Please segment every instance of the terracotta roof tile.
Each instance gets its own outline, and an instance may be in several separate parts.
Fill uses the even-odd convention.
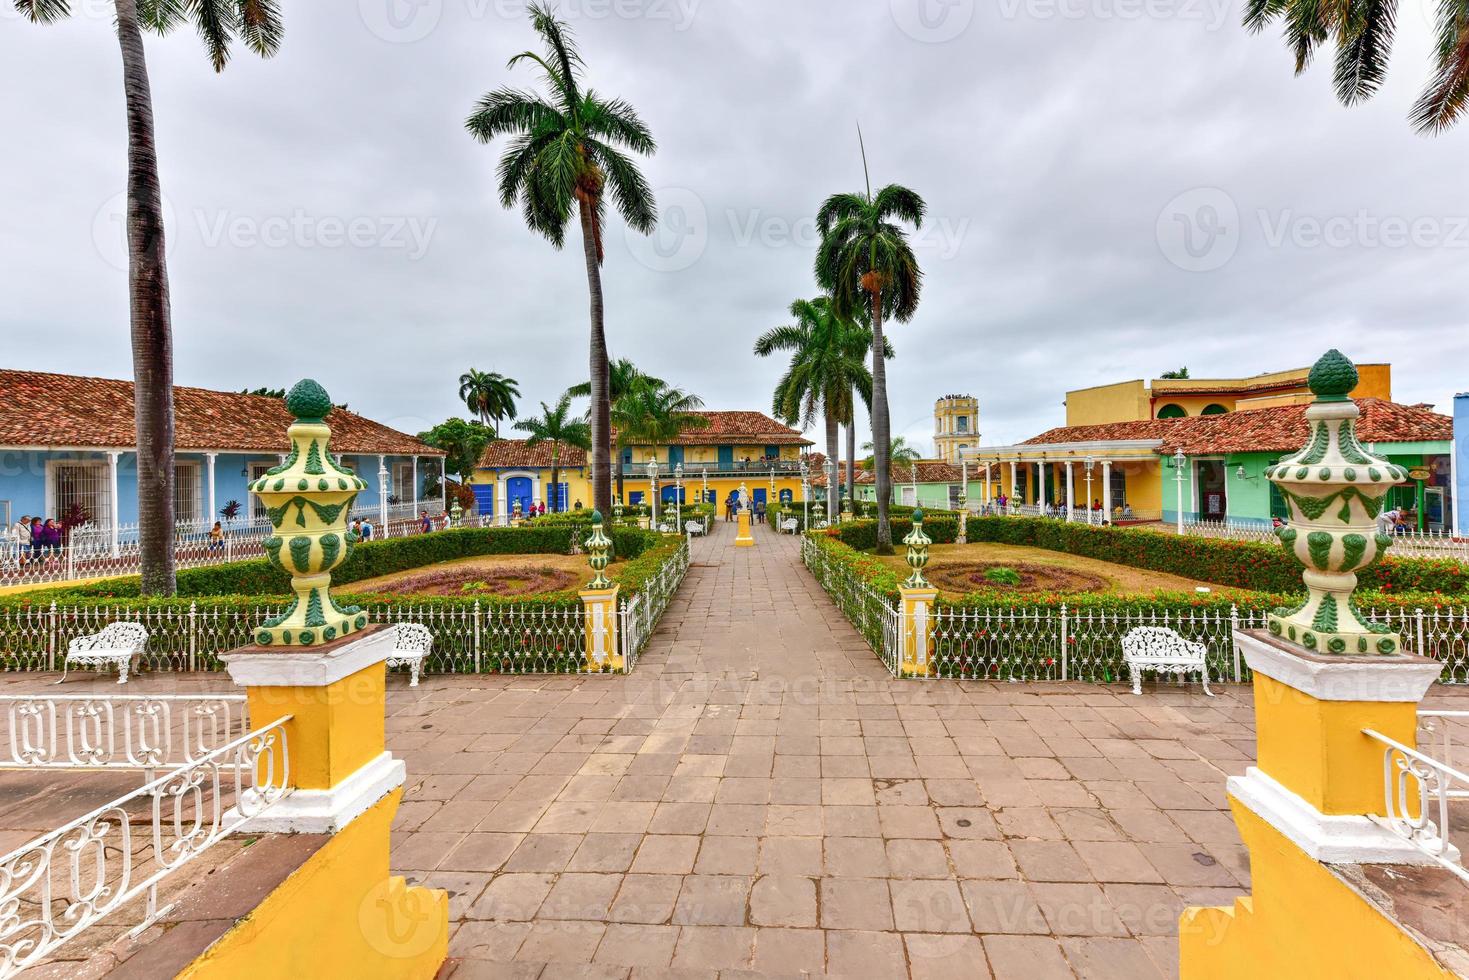
[[[1306,404],[1244,410],[1221,415],[1164,420],[1148,420],[1053,428],[1025,442],[1034,445],[1079,442],[1157,439],[1164,440],[1157,452],[1169,456],[1181,448],[1187,455],[1290,451],[1302,447],[1310,431],[1305,416]],[[1451,441],[1454,419],[1425,409],[1372,398],[1355,399],[1362,413],[1357,425],[1358,437],[1365,442]]]
[[[73,447],[131,448],[136,443],[132,381],[0,369],[0,445],[68,448]],[[285,432],[292,421],[282,399],[175,386],[175,445],[180,450],[242,450],[278,453],[289,447]],[[444,454],[412,437],[351,412],[335,409],[326,418],[332,429],[332,450],[339,453],[438,456]]]
[[[674,443],[680,445],[710,445],[732,443],[746,445],[812,445],[811,440],[806,439],[801,432],[780,423],[764,413],[752,411],[702,411],[695,414],[709,421],[708,427],[686,430]]]
[[[477,465],[481,468],[550,468],[552,464],[552,443],[541,442],[532,447],[523,439],[502,439],[490,443],[484,451]],[[559,452],[561,468],[574,468],[586,466],[587,453],[578,447],[561,446]]]

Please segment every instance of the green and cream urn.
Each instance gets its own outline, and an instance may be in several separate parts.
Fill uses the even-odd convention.
[[[269,560],[290,574],[294,600],[284,613],[265,622],[253,632],[258,645],[307,646],[328,642],[365,628],[368,616],[357,607],[339,607],[330,596],[331,571],[345,561],[360,538],[348,529],[348,518],[355,498],[367,485],[350,470],[335,465],[329,451],[330,430],[324,420],[332,405],[329,395],[317,382],[308,379],[298,382],[286,396],[286,406],[295,420],[287,432],[292,447],[284,462],[250,484],[249,491],[260,498],[272,523],[273,533],[263,543]]]
[[[1367,621],[1352,601],[1358,572],[1376,562],[1393,542],[1390,536],[1379,532],[1377,522],[1392,487],[1407,478],[1405,469],[1370,454],[1358,440],[1355,427],[1359,409],[1349,396],[1359,380],[1354,364],[1337,350],[1328,351],[1312,368],[1308,382],[1315,399],[1305,412],[1310,428],[1306,447],[1266,470],[1266,477],[1279,488],[1288,508],[1288,522],[1276,531],[1281,542],[1304,566],[1303,580],[1309,593],[1305,602],[1292,609],[1278,608],[1266,618],[1271,634],[1316,653],[1353,655],[1401,653],[1402,638],[1386,626]]]
[[[910,532],[902,541],[906,546],[905,560],[912,572],[909,578],[902,583],[905,588],[916,589],[926,589],[931,587],[929,582],[924,577],[923,572],[929,560],[929,546],[933,543],[923,530],[922,525],[924,515],[922,509],[915,509],[912,513],[912,526]]]

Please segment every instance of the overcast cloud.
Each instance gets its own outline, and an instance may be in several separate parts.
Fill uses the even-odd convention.
[[[1348,111],[1331,97],[1329,61],[1297,80],[1279,35],[1251,36],[1240,26],[1240,4],[1205,0],[564,0],[597,89],[633,102],[661,145],[644,166],[664,213],[653,240],[609,228],[604,278],[611,349],[701,395],[710,407],[766,409],[780,364],[754,359],[750,345],[797,297],[813,295],[814,213],[825,195],[862,186],[854,123],[862,122],[875,183],[902,182],[924,195],[931,215],[918,241],[927,281],[913,322],[894,326],[889,386],[894,430],[930,449],[932,400],[949,392],[977,395],[985,443],[1014,442],[1062,421],[1064,390],[1189,367],[1195,376],[1245,374],[1306,364],[1331,344],[1359,360],[1392,360],[1397,400],[1448,407],[1469,353],[1469,198],[1464,180],[1469,124],[1436,139],[1417,137],[1405,117],[1427,73],[1431,0],[1404,0],[1390,82],[1375,102]],[[498,205],[493,173],[499,150],[472,142],[461,123],[480,94],[501,84],[533,85],[529,70],[506,71],[507,57],[534,44],[520,0],[285,0],[286,45],[268,62],[241,51],[218,77],[190,32],[147,41],[170,235],[177,382],[220,389],[287,385],[309,373],[355,410],[412,432],[461,410],[455,379],[470,365],[520,378],[528,411],[586,375],[587,300],[579,242],[559,253]],[[59,26],[30,25],[0,0],[0,202],[2,366],[127,378],[131,374],[121,218],[125,141],[119,58],[105,0],[73,0],[79,13]]]

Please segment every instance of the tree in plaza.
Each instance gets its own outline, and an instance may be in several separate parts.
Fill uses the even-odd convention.
[[[684,432],[708,427],[708,419],[698,413],[704,403],[698,396],[668,385],[657,379],[645,379],[612,404],[611,424],[616,433],[617,449],[632,445],[648,445],[655,458],[659,444],[673,444]]]
[[[492,430],[478,420],[468,421],[454,416],[418,435],[419,439],[428,445],[443,450],[446,454],[444,463],[446,471],[457,474],[465,482],[472,474],[487,445],[496,438]]]
[[[550,443],[552,455],[552,491],[550,495],[553,511],[560,511],[559,486],[561,450],[564,445],[588,450],[592,448],[591,429],[586,421],[573,415],[571,411],[571,397],[564,394],[553,409],[541,402],[542,415],[524,418],[515,423],[515,428],[527,433],[526,445],[532,447],[544,442]]]
[[[608,196],[628,226],[647,235],[657,224],[653,192],[631,157],[618,147],[646,155],[655,152],[656,142],[634,108],[623,100],[606,98],[582,86],[583,61],[566,26],[546,4],[533,4],[529,9],[532,25],[542,40],[543,54],[527,51],[511,59],[508,68],[525,61],[539,68],[548,91],[546,95],[503,87],[483,96],[465,123],[471,135],[485,144],[502,135],[511,138],[497,166],[501,204],[508,208],[519,201],[527,226],[561,248],[574,210],[579,217],[590,297],[590,337],[589,350],[591,462],[594,507],[607,513],[611,504],[610,464],[607,438],[610,422],[609,376],[602,290],[603,234]]]
[[[921,457],[917,449],[908,445],[904,437],[898,436],[890,440],[888,453],[889,465],[906,465],[918,461]],[[862,462],[863,469],[870,471],[874,469],[875,463],[874,444],[870,442],[865,442],[862,447],[863,451],[869,454]]]
[[[481,423],[488,426],[493,422],[492,431],[495,438],[499,438],[499,427],[502,420],[516,418],[516,400],[521,396],[516,379],[504,376],[497,372],[484,372],[471,368],[459,378],[459,397],[471,411],[478,415]]]
[[[1358,0],[1354,2],[1323,3],[1318,0],[1247,0],[1244,25],[1257,34],[1278,18],[1284,22],[1285,39],[1294,56],[1296,75],[1303,74],[1320,45],[1335,42],[1334,86],[1339,102],[1350,107],[1374,96],[1387,75],[1387,64],[1397,24],[1398,0]],[[1469,106],[1469,5],[1463,0],[1439,0],[1432,57],[1433,75],[1409,116],[1421,133],[1437,133],[1453,125]]]
[[[165,251],[165,233],[150,84],[143,42],[143,30],[162,35],[186,23],[196,28],[216,73],[224,69],[236,39],[261,57],[273,56],[282,41],[283,29],[277,0],[192,0],[188,4],[158,0],[114,0],[115,23],[120,49],[127,131],[126,229],[129,260],[130,332],[134,374],[134,402],[142,594],[171,596],[176,590],[174,542],[174,419],[171,311]],[[71,14],[71,0],[15,0],[15,9],[28,20],[42,25],[58,21]]]
[[[608,390],[611,423],[607,434],[609,458],[613,461],[615,489],[617,500],[623,499],[624,475],[621,465],[617,462],[614,444],[618,428],[617,417],[630,413],[619,409],[618,403],[627,398],[640,388],[647,386],[656,389],[663,389],[669,386],[664,380],[642,372],[632,361],[626,358],[617,358],[609,363]],[[591,396],[591,382],[587,381],[573,386],[566,393],[574,398]]]
[[[769,329],[756,340],[753,351],[760,357],[779,351],[791,352],[790,364],[773,391],[772,412],[786,424],[810,427],[819,411],[824,416],[827,456],[832,463],[839,463],[838,431],[840,423],[852,421],[857,395],[871,406],[873,380],[864,360],[873,342],[869,327],[837,313],[828,297],[793,301],[789,311],[794,323]],[[837,482],[828,470],[827,506],[834,515],[837,507]]]
[[[821,238],[815,265],[816,280],[830,295],[834,311],[850,316],[865,307],[869,309],[874,352],[888,348],[883,333],[884,320],[890,317],[904,323],[910,320],[918,306],[922,274],[907,237],[905,224],[921,229],[926,205],[915,192],[893,183],[872,194],[869,180],[866,193],[844,193],[831,196],[822,204],[816,219]],[[873,355],[872,363],[873,393],[871,417],[873,442],[877,445],[876,485],[878,517],[877,551],[884,554],[893,552],[888,514],[890,487],[888,452],[890,426],[884,358]]]

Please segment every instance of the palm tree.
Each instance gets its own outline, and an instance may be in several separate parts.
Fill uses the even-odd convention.
[[[753,352],[764,357],[778,350],[791,351],[790,365],[777,384],[771,401],[774,415],[789,425],[811,426],[819,410],[824,415],[827,458],[839,465],[838,433],[840,423],[851,420],[855,406],[854,391],[870,404],[873,381],[864,361],[872,343],[870,329],[836,313],[828,297],[793,301],[789,311],[795,323],[770,329],[756,340]],[[838,482],[829,470],[827,482],[828,509],[834,516],[838,506]]]
[[[908,445],[904,437],[898,436],[891,439],[888,454],[890,466],[904,465],[914,463],[922,457],[917,449]],[[874,452],[874,444],[866,441],[861,448],[869,455],[862,461],[862,467],[866,470],[872,471],[875,465]]]
[[[666,381],[643,372],[628,358],[617,358],[609,363],[608,392],[611,424],[608,433],[608,448],[610,464],[613,468],[616,496],[618,500],[623,499],[625,474],[614,450],[615,431],[618,427],[616,421],[619,414],[625,415],[629,412],[619,412],[618,403],[643,386],[660,389],[669,387]],[[591,382],[587,381],[570,387],[566,393],[573,397],[591,397]]]
[[[906,323],[914,315],[919,299],[922,275],[901,221],[921,229],[926,205],[915,192],[893,183],[872,194],[869,181],[866,194],[839,193],[828,198],[818,212],[817,223],[822,240],[818,250],[815,272],[818,283],[830,293],[834,311],[849,317],[865,306],[870,309],[874,351],[887,349],[881,326],[887,316]],[[873,356],[871,373],[873,380],[872,435],[877,448],[876,486],[878,510],[877,551],[883,554],[892,552],[891,531],[888,516],[890,481],[887,453],[890,429],[884,358]]]
[[[612,404],[611,418],[618,449],[631,445],[648,445],[656,459],[659,444],[673,444],[686,431],[707,428],[709,419],[698,413],[705,403],[697,396],[659,382],[657,386],[645,380]]]
[[[493,418],[492,430],[495,438],[499,438],[499,424],[504,419],[514,419],[516,412],[516,399],[522,396],[516,379],[504,376],[497,372],[482,372],[471,367],[459,380],[459,397],[471,411],[476,413],[483,424],[489,426]]]
[[[1318,46],[1334,41],[1336,45],[1334,84],[1339,102],[1350,107],[1374,96],[1384,79],[1397,21],[1398,0],[1363,0],[1353,3],[1324,3],[1319,0],[1248,0],[1244,21],[1246,27],[1256,34],[1278,18],[1284,20],[1287,45],[1295,55],[1295,71],[1298,76],[1308,67]],[[1421,133],[1437,133],[1453,125],[1469,106],[1469,10],[1461,0],[1442,0],[1437,11],[1437,35],[1433,50],[1433,76],[1409,116]]]
[[[607,99],[581,86],[582,61],[567,26],[543,3],[529,7],[532,25],[541,38],[544,54],[527,51],[511,59],[507,68],[526,60],[541,69],[549,96],[503,87],[483,96],[465,124],[472,135],[485,144],[502,135],[511,137],[498,165],[500,200],[507,209],[519,201],[528,227],[561,248],[574,210],[579,215],[590,297],[589,367],[591,407],[593,506],[607,513],[611,502],[610,463],[607,447],[610,421],[609,376],[601,276],[604,255],[602,238],[609,184],[613,204],[626,223],[639,232],[650,233],[657,222],[653,192],[631,158],[617,146],[645,155],[656,151],[655,140],[633,107],[621,99]]]
[[[128,140],[126,225],[129,257],[130,334],[133,360],[141,586],[144,595],[173,595],[176,590],[174,546],[174,420],[171,315],[165,252],[165,237],[151,95],[142,34],[145,29],[161,35],[187,22],[197,29],[215,72],[223,71],[235,39],[263,58],[276,53],[284,30],[275,0],[194,0],[187,4],[149,0],[114,0],[115,24],[121,55]],[[15,10],[32,22],[46,24],[64,19],[72,11],[70,0],[15,0]]]
[[[542,415],[538,417],[528,417],[515,422],[514,427],[529,434],[526,440],[527,446],[535,446],[543,442],[550,442],[552,451],[551,478],[552,490],[550,494],[553,512],[560,510],[559,487],[561,447],[568,446],[589,450],[592,444],[590,427],[587,422],[572,415],[570,407],[571,398],[564,394],[553,409],[541,402]]]

